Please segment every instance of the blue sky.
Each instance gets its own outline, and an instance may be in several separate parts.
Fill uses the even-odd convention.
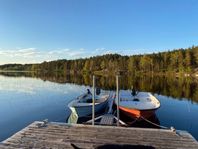
[[[0,64],[11,63],[33,63],[58,59],[72,59],[110,53],[117,53],[130,55],[156,52],[178,48],[185,48],[194,45],[198,45],[198,0],[0,0]]]

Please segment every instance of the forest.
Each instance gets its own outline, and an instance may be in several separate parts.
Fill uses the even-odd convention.
[[[0,68],[1,71],[30,71],[46,73],[51,72],[59,72],[67,74],[82,74],[86,73],[90,74],[94,73],[99,75],[110,74],[114,74],[118,72],[131,73],[135,74],[138,73],[154,73],[158,74],[173,73],[185,73],[192,74],[198,72],[198,46],[194,46],[184,49],[179,49],[163,52],[149,54],[145,54],[128,56],[124,56],[117,54],[108,54],[100,56],[96,56],[88,58],[71,60],[65,60],[67,59],[45,62],[38,64],[9,64],[1,65]]]

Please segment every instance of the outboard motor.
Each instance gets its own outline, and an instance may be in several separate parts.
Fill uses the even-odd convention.
[[[136,91],[134,87],[132,87],[132,90],[131,95],[134,96],[136,95]]]
[[[99,95],[101,92],[100,88],[96,88],[96,95]]]
[[[91,94],[90,90],[88,88],[87,90],[87,94]]]

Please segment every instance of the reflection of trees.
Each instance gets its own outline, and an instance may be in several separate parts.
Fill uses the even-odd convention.
[[[193,101],[194,101],[198,102],[198,80],[194,78],[188,77],[163,76],[137,75],[139,76],[121,76],[120,79],[120,88],[123,89],[131,89],[132,86],[136,89],[140,91],[148,91],[150,92],[182,99],[183,98],[187,98]],[[39,78],[45,81],[46,80],[53,82],[60,83],[72,83],[82,85],[92,85],[92,76],[90,75],[82,75],[76,74],[70,75],[63,73],[41,73],[27,72],[29,73],[21,72],[1,72],[0,75],[16,77],[28,77]],[[96,79],[96,85],[101,88],[103,89],[107,89],[116,90],[115,76],[97,76]]]

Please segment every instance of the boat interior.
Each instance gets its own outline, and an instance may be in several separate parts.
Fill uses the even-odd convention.
[[[79,99],[78,102],[81,103],[92,103],[92,94],[87,94],[89,93],[86,94]],[[95,98],[95,103],[101,103],[107,100],[109,96],[108,94],[104,95],[96,95]]]
[[[131,108],[140,109],[144,110],[149,109],[154,109],[159,107],[160,105],[159,101],[152,95],[150,93],[144,92],[140,92],[134,96],[128,91],[123,91],[122,93],[121,91],[120,98],[120,106]]]

